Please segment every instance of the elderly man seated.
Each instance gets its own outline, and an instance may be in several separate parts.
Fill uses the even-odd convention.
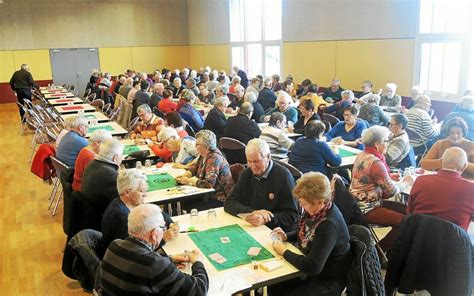
[[[150,106],[146,104],[138,106],[137,112],[140,119],[140,123],[131,134],[130,137],[131,139],[135,139],[138,144],[145,144],[146,139],[153,141],[157,141],[157,136],[164,122],[161,118],[152,113]]]
[[[159,206],[151,204],[143,204],[132,209],[128,218],[128,231],[129,235],[126,239],[113,241],[106,252],[100,267],[100,273],[101,289],[105,295],[197,295],[206,295],[209,285],[208,275],[201,260],[201,254],[197,250],[184,254],[166,257],[155,252],[164,236],[165,222]],[[188,275],[179,271],[175,264],[181,264],[185,261],[192,263],[192,274]]]
[[[406,112],[406,116],[408,120],[407,128],[418,133],[422,137],[415,139],[411,138],[410,143],[413,147],[416,155],[423,153],[425,150],[425,145],[429,149],[437,138],[439,134],[438,130],[434,129],[434,125],[438,120],[432,120],[428,112],[431,106],[431,99],[427,95],[423,95],[418,97],[415,101],[415,105],[411,109]]]
[[[150,98],[149,105],[155,107],[159,108],[158,107],[159,102],[162,100],[163,96],[164,87],[163,83],[158,82],[153,85],[153,93]]]
[[[117,189],[119,196],[113,200],[107,208],[102,219],[103,249],[105,251],[113,240],[118,239],[125,239],[128,235],[127,221],[130,210],[144,203],[144,200],[148,187],[146,175],[135,169],[125,169],[120,171],[117,180]],[[170,228],[164,232],[163,241],[169,241],[178,234],[179,230],[167,214],[163,213],[166,224],[166,226]]]
[[[79,116],[74,116],[74,119],[71,119],[69,126],[69,131],[64,135],[59,144],[56,151],[56,157],[61,161],[71,168],[75,168],[75,162],[78,155],[82,148],[88,146],[88,141],[85,137],[87,133],[88,129],[88,124],[87,120],[83,117]]]
[[[260,91],[258,94],[257,101],[261,104],[264,109],[264,110],[268,110],[274,108],[277,97],[276,95],[271,88],[272,84],[272,80],[270,78],[266,78],[263,83],[264,87]]]
[[[222,137],[224,132],[226,121],[225,111],[229,104],[229,100],[226,96],[222,96],[215,99],[214,103],[214,107],[209,112],[205,120],[203,128],[212,131],[216,135],[217,141]]]
[[[385,87],[385,93],[381,96],[379,106],[383,107],[386,111],[396,112],[400,111],[401,104],[402,100],[400,96],[396,94],[397,86],[395,83],[387,83]]]
[[[292,100],[288,93],[284,92],[285,91],[280,91],[278,94],[276,102],[278,106],[267,111],[265,115],[260,118],[264,122],[268,122],[270,119],[271,114],[275,113],[273,112],[278,112],[283,113],[286,117],[287,121],[292,123],[293,124],[297,122],[298,120],[298,111],[294,108],[289,105],[292,103]]]
[[[294,144],[293,140],[289,139],[286,130],[286,119],[285,115],[279,112],[274,112],[271,116],[268,126],[263,127],[260,139],[263,139],[269,146],[272,154],[282,154],[286,155],[291,148]]]
[[[458,225],[467,231],[472,217],[474,214],[474,204],[473,200],[474,182],[462,178],[461,175],[468,165],[467,156],[465,151],[458,147],[452,147],[445,150],[442,156],[442,169],[436,173],[438,174],[419,176],[416,180],[412,188],[408,205],[407,213],[430,214],[448,220]]]
[[[80,191],[81,186],[81,182],[84,171],[89,164],[94,158],[99,151],[100,145],[104,140],[111,139],[112,135],[108,131],[104,130],[95,130],[91,135],[89,139],[89,145],[83,148],[79,153],[76,159],[72,187],[73,191]]]
[[[336,79],[332,79],[330,87],[326,88],[322,95],[325,101],[333,103],[333,102],[337,102],[342,99],[341,98],[341,94],[344,89],[340,86],[340,80]]]
[[[248,144],[246,148],[246,155],[249,168],[245,169],[239,178],[232,192],[224,204],[225,211],[236,216],[243,213],[247,222],[256,227],[264,224],[270,228],[280,227],[286,232],[291,231],[296,229],[298,217],[298,208],[292,194],[292,190],[295,184],[294,179],[288,170],[280,165],[272,161],[268,144],[261,139],[253,139]]]
[[[118,196],[117,187],[117,180],[118,170],[123,158],[123,150],[124,146],[118,139],[109,139],[102,142],[99,149],[99,152],[86,168],[83,175],[81,190],[82,195],[89,205],[89,206],[95,210],[100,217],[96,217],[100,220],[105,210],[112,200]]]

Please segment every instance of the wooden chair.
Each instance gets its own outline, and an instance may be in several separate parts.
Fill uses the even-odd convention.
[[[221,137],[219,141],[219,145],[220,149],[233,150],[245,150],[246,145],[240,141],[239,140],[227,137]]]
[[[223,153],[225,156],[229,164],[231,165],[235,163],[244,163],[246,162],[245,153],[245,149],[246,145],[240,141],[239,140],[227,137],[222,137],[219,141],[219,148]]]
[[[105,104],[103,100],[101,99],[97,99],[93,101],[89,104],[94,107],[95,107],[97,111],[102,111],[103,108]]]
[[[287,168],[295,180],[295,181],[299,179],[302,175],[303,173],[295,167],[294,166],[290,164],[277,159],[273,159],[274,162],[279,164],[284,167]]]

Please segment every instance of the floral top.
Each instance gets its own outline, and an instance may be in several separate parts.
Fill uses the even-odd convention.
[[[234,184],[229,165],[227,161],[219,149],[212,151],[206,159],[199,155],[197,160],[189,169],[193,175],[197,177],[198,179],[196,186],[200,188],[214,188],[215,192],[212,198],[223,201],[229,196],[233,188]]]
[[[359,207],[364,214],[375,208],[380,206],[380,200],[388,198],[400,192],[400,188],[390,179],[389,173],[380,159],[373,155],[364,151],[357,155],[354,165],[352,175],[352,181],[350,187],[350,191],[357,200]]]

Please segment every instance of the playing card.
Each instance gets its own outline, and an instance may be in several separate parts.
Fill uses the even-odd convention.
[[[221,242],[224,243],[230,243],[230,239],[227,237],[220,237]]]
[[[213,260],[220,264],[221,264],[227,261],[223,256],[218,253],[212,253],[214,254],[210,254],[209,257]]]
[[[261,249],[260,247],[253,247],[249,248],[249,249],[247,253],[250,256],[257,256],[259,253]]]

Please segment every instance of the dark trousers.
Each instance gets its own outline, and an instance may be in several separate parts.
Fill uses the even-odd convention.
[[[274,285],[268,287],[268,291],[270,296],[282,295],[291,295],[300,296],[307,295],[330,296],[340,296],[345,287],[346,280],[345,278],[323,279],[308,278],[304,280],[296,278],[291,280],[287,281]]]
[[[18,103],[19,103],[22,105],[24,105],[24,99],[32,100],[31,99],[31,90],[27,88],[23,88],[19,89],[16,89],[17,99]],[[19,108],[19,109],[20,116],[22,120],[23,122],[23,117],[25,113],[23,110],[24,109]]]
[[[376,208],[365,214],[368,224],[376,224],[384,226],[391,226],[392,228],[388,234],[380,241],[380,247],[386,252],[390,250],[393,244],[406,211],[406,207],[404,204],[396,202],[384,200],[381,207]]]

